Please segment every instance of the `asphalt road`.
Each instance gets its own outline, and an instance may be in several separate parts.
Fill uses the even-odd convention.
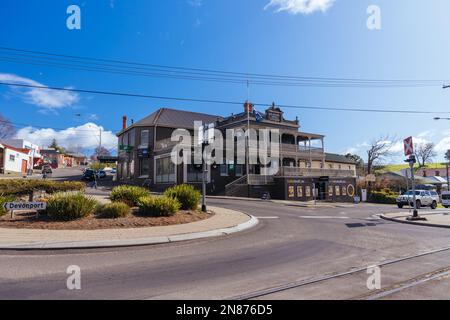
[[[43,252],[26,252],[0,251],[0,299],[216,299],[239,298],[272,299],[404,299],[450,298],[448,277],[444,275],[423,283],[419,281],[432,273],[444,272],[450,265],[450,250],[432,253],[428,251],[450,247],[450,229],[443,229],[399,224],[378,219],[375,215],[398,210],[390,206],[362,205],[354,207],[320,208],[304,208],[257,201],[217,200],[208,200],[211,205],[244,211],[260,218],[260,224],[255,228],[245,232],[221,238],[153,246],[111,249]],[[380,291],[369,291],[366,286],[367,276],[365,267],[391,261],[381,269],[382,287],[386,293],[379,297],[374,296]],[[66,286],[67,268],[75,264],[81,268],[81,290],[68,290]],[[400,284],[413,285],[400,291],[390,291]]]

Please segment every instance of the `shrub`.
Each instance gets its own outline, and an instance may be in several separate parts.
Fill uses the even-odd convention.
[[[111,192],[110,197],[111,201],[116,202],[121,202],[125,203],[131,207],[138,206],[138,200],[143,197],[150,196],[150,192],[146,189],[141,187],[124,185],[113,188]]]
[[[186,210],[195,210],[197,209],[201,199],[201,193],[192,186],[184,184],[185,185],[178,185],[170,188],[166,190],[165,195],[168,197],[176,199],[181,203],[181,209]]]
[[[6,202],[12,202],[16,200],[14,197],[5,197],[1,196],[0,199],[0,217],[6,214],[7,212],[3,207]]]
[[[57,192],[78,191],[84,191],[85,187],[84,183],[73,181],[67,181],[61,182],[45,180],[27,179],[19,180],[21,179],[5,179],[0,181],[0,194],[5,195],[27,195],[36,191],[43,191],[49,194],[52,194]]]
[[[47,204],[47,208],[46,212],[49,217],[58,220],[67,221],[80,219],[86,217],[91,214],[94,213],[98,205],[98,202],[92,198],[86,196],[80,192],[75,193],[57,193],[50,197]]]
[[[107,218],[114,219],[118,218],[125,217],[129,214],[131,210],[129,206],[125,203],[118,202],[116,203],[105,204],[105,205],[99,207],[97,211],[97,215],[102,218]]]
[[[370,197],[369,196],[369,201],[374,203],[389,204],[396,204],[396,199],[399,195],[397,193],[389,189],[385,188],[377,191],[372,191]]]
[[[172,216],[177,213],[181,206],[178,200],[164,196],[160,197],[146,196],[148,197],[143,197],[139,199],[139,204],[140,214],[147,216],[158,217],[165,216],[163,217]]]

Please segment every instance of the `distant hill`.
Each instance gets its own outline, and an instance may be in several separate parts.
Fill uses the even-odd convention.
[[[409,165],[405,163],[406,164],[393,164],[381,166],[377,166],[375,170],[376,170],[377,173],[390,172],[396,172],[409,168]],[[441,169],[446,167],[446,163],[430,163],[425,166],[425,168],[430,169]],[[418,165],[416,165],[416,168],[418,168]]]

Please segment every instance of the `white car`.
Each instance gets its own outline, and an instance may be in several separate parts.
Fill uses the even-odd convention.
[[[440,201],[439,195],[436,191],[422,190],[416,190],[415,192],[416,198],[417,208],[425,207],[429,207],[432,209],[436,209]],[[403,208],[404,206],[408,205],[412,207],[414,206],[413,199],[413,191],[411,190],[397,198],[397,204],[399,208]]]
[[[445,208],[449,208],[450,206],[450,193],[449,191],[446,191],[442,192],[442,204]]]

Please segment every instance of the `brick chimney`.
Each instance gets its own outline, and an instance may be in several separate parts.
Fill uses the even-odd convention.
[[[124,131],[127,127],[127,116],[123,116],[122,128]]]
[[[245,113],[249,112],[247,113],[252,113],[254,108],[254,106],[251,102],[247,101],[244,104],[244,111]]]

